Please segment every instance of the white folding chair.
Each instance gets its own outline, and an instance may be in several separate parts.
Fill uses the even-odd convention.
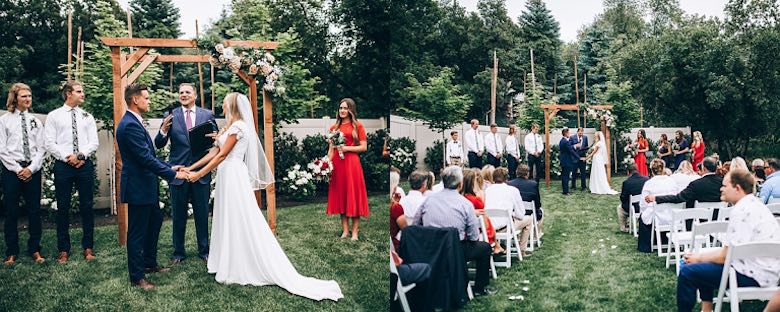
[[[779,203],[780,203],[780,197],[770,197],[768,201],[768,204]]]
[[[770,203],[766,205],[769,210],[775,215],[780,215],[780,202],[776,202],[778,203]]]
[[[695,201],[694,208],[709,208],[713,209],[713,215],[715,210],[718,212],[718,216],[717,221],[726,221],[730,216],[731,209],[728,206],[730,205],[726,202],[721,201],[719,202],[703,202]]]
[[[391,257],[390,262],[390,270],[391,274],[395,274],[397,277],[397,282],[396,293],[393,300],[400,299],[401,305],[404,312],[411,312],[408,301],[406,297],[406,293],[407,293],[417,285],[414,283],[404,286],[398,273],[396,266]]]
[[[506,251],[506,256],[504,262],[498,262],[494,265],[501,267],[511,267],[512,250],[515,250],[519,261],[522,261],[522,253],[519,252],[520,248],[518,234],[519,236],[518,230],[514,228],[514,224],[510,210],[491,208],[486,208],[484,210],[489,218],[493,221],[503,220],[507,223],[506,231],[502,232],[496,231],[496,242],[505,241]]]
[[[630,207],[629,211],[630,215],[630,226],[633,233],[634,237],[638,237],[638,222],[640,214],[636,212],[635,208],[634,203],[639,204],[640,200],[642,200],[641,194],[637,195],[630,195],[630,201],[629,205]]]
[[[693,239],[691,243],[692,249],[694,253],[699,253],[704,252],[713,248],[717,248],[721,245],[719,241],[720,234],[726,233],[728,226],[728,221],[710,221],[712,222],[700,223],[694,223],[693,228]]]
[[[738,287],[736,271],[731,267],[731,263],[742,259],[761,258],[780,258],[780,242],[754,242],[729,246],[720,283],[717,300],[715,302],[715,311],[720,312],[724,301],[730,301],[731,311],[739,312],[739,302],[745,300],[758,300],[767,301],[778,291],[780,291],[780,287],[776,285],[767,287]],[[726,289],[728,282],[728,290]]]
[[[523,204],[526,212],[530,211],[533,219],[532,222],[532,230],[529,236],[529,245],[528,250],[533,252],[534,248],[534,244],[536,247],[540,247],[541,243],[541,233],[539,229],[536,212],[535,205],[535,201],[528,202],[524,201]]]
[[[480,240],[489,243],[488,238],[487,229],[485,219],[483,216],[478,216],[478,218],[480,225],[480,232],[481,230]],[[491,251],[491,255],[489,259],[490,263],[490,267],[491,275],[493,279],[496,279],[497,277],[496,267],[492,256],[492,249]]]
[[[674,254],[674,260],[678,265],[677,270],[677,274],[679,274],[679,261],[682,254],[683,250],[689,250],[694,238],[693,231],[686,231],[686,220],[692,220],[695,222],[701,222],[701,220],[710,221],[712,214],[712,209],[706,208],[690,208],[688,209],[672,209],[672,219],[671,230],[667,234],[667,235],[671,249],[666,254],[666,268],[669,268],[671,255]]]
[[[659,225],[660,222],[658,220],[657,215],[655,215],[652,222],[651,229],[652,236],[651,237],[651,250],[657,248],[659,258],[667,255],[671,250],[671,245],[667,243],[667,245],[662,245],[662,232],[667,232],[671,230],[671,225]],[[674,209],[680,209],[684,208],[684,203],[674,204],[676,203],[668,203],[658,204],[656,203],[654,207],[655,211],[659,211],[667,209],[671,210]],[[665,246],[667,250],[665,254],[662,250]]]

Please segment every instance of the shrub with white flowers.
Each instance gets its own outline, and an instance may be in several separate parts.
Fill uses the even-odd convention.
[[[300,201],[313,198],[316,192],[316,187],[314,181],[314,177],[312,173],[302,169],[300,165],[296,163],[282,180],[280,191],[281,192],[288,195],[293,199]]]

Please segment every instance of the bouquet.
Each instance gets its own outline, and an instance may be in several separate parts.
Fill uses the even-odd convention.
[[[326,135],[326,139],[330,140],[334,146],[341,146],[345,145],[345,137],[343,133],[339,130],[338,129],[334,129],[334,130],[330,132]],[[344,160],[344,155],[342,151],[339,151],[339,155],[340,159]]]
[[[627,144],[624,148],[624,152],[631,155],[632,158],[636,156],[638,152],[638,144],[635,142],[634,142]]]
[[[307,165],[307,167],[311,172],[315,180],[321,182],[328,182],[331,173],[333,169],[333,165],[330,159],[326,156],[322,157],[323,158],[316,159]]]

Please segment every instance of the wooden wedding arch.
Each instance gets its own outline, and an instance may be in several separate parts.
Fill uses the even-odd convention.
[[[544,104],[540,107],[544,109],[545,127],[545,179],[547,187],[549,188],[551,184],[550,173],[550,152],[549,127],[550,119],[554,118],[557,113],[562,110],[574,110],[579,111],[581,106],[574,104]],[[610,132],[604,120],[601,120],[601,130],[605,136],[605,143],[607,150],[607,171],[608,181],[611,182],[611,170],[609,169],[610,141]],[[592,105],[588,107],[593,109],[610,110],[614,107],[611,105]]]
[[[153,62],[162,63],[209,63],[209,55],[170,55],[148,54],[151,48],[198,48],[196,40],[174,39],[126,38],[109,38],[105,37],[100,39],[104,44],[110,47],[113,70],[113,84],[114,124],[117,125],[126,111],[126,104],[124,100],[124,88],[128,85],[134,83],[140,76]],[[127,206],[121,203],[119,193],[122,164],[118,147],[115,141],[114,148],[116,157],[114,178],[115,184],[115,191],[114,200],[117,206],[117,216],[119,227],[119,233],[118,238],[120,245],[125,245],[127,236]],[[274,164],[273,131],[272,102],[270,96],[263,89],[263,133],[265,153],[273,172]],[[259,127],[257,111],[258,104],[257,83],[254,77],[242,71],[238,71],[237,75],[246,83],[249,89],[248,96],[251,102],[254,120],[259,134]],[[275,184],[271,184],[266,189],[267,218],[271,230],[276,233],[276,217]],[[226,40],[223,44],[227,47],[243,47],[270,50],[274,50],[279,46],[276,42]],[[121,48],[131,48],[131,54],[122,53]],[[261,203],[260,193],[256,192],[258,203]],[[132,47],[138,48],[133,52]],[[201,86],[201,100],[203,90]]]

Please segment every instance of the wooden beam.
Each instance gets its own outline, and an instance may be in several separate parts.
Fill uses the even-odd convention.
[[[134,83],[138,78],[148,67],[154,60],[156,57],[156,55],[147,55],[141,63],[128,77],[127,81],[127,85]]]
[[[569,110],[577,110],[579,109],[579,105],[573,104],[543,104],[542,103],[541,108],[546,109]],[[590,108],[597,109],[611,110],[613,107],[613,105],[591,105]]]
[[[68,35],[67,42],[68,46],[67,51],[68,56],[67,57],[67,80],[70,81],[71,79],[71,70],[72,48],[72,13],[68,13],[67,30]]]
[[[158,55],[155,61],[159,63],[205,63],[209,62],[209,55]]]
[[[233,40],[225,40],[223,43],[224,46],[229,47],[242,47],[262,49],[273,50],[277,48],[279,44],[278,42],[265,42],[255,41]]]
[[[121,156],[115,140],[114,143],[115,163],[115,199],[117,210],[117,221],[119,228],[118,239],[120,246],[125,246],[127,237],[127,207],[121,201],[120,193],[121,173],[122,165]],[[114,114],[113,113],[115,129],[122,117],[124,107],[120,71],[121,66],[120,51],[120,47],[111,47],[111,56],[113,68],[112,86],[113,92]]]
[[[548,190],[551,184],[550,181],[550,152],[549,131],[550,113],[548,109],[544,109],[545,127],[545,180]]]
[[[200,91],[200,96],[201,108],[205,107],[204,87],[203,78],[203,74],[202,67],[200,63],[197,63]],[[196,39],[199,39],[199,29],[198,20],[196,19],[195,21]],[[199,54],[200,53],[200,49],[198,49]]]
[[[101,37],[100,39],[103,44],[113,47],[115,46],[122,47],[146,47],[169,48],[197,48],[197,41],[189,39],[170,39],[148,38],[117,38]]]
[[[263,100],[264,142],[265,154],[272,172],[270,173],[273,175],[275,170],[274,163],[273,120],[271,98],[263,88],[262,93]],[[270,184],[266,189],[267,213],[270,227],[273,233],[276,234],[276,219],[275,184]]]
[[[121,66],[121,69],[120,74],[123,78],[127,73],[140,59],[146,55],[146,53],[151,49],[147,48],[139,48],[139,49],[131,54],[127,61],[123,62]]]
[[[495,117],[496,115],[496,108],[497,78],[498,62],[496,52],[494,49],[493,60],[493,67],[491,75],[491,101],[490,120],[490,124],[494,124],[496,121]]]

